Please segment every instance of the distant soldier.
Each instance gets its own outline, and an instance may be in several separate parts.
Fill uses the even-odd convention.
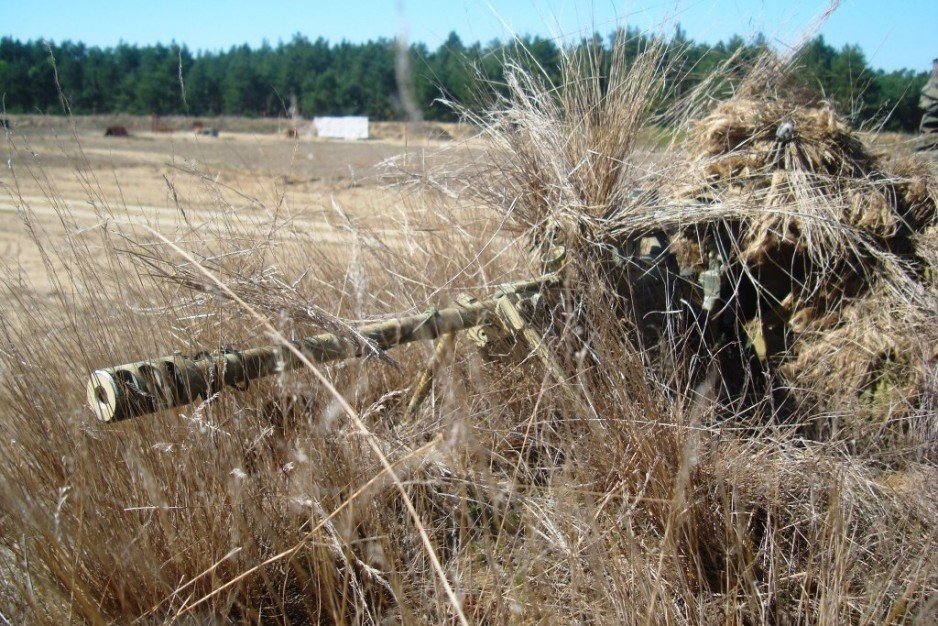
[[[934,59],[931,75],[922,90],[919,105],[924,112],[920,125],[920,132],[923,136],[919,142],[918,150],[938,150],[938,59]]]

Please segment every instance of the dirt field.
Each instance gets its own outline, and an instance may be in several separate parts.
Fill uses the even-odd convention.
[[[12,130],[4,134],[4,167],[0,175],[0,263],[7,273],[24,278],[23,288],[46,294],[53,288],[33,237],[55,245],[69,230],[80,235],[105,224],[142,225],[183,242],[187,233],[207,233],[205,226],[223,219],[238,222],[240,230],[266,237],[290,238],[317,250],[330,249],[332,254],[344,255],[353,230],[364,229],[385,242],[427,239],[453,225],[442,225],[436,211],[449,186],[465,189],[472,181],[465,173],[482,155],[482,144],[471,127],[451,124],[372,123],[373,140],[348,142],[311,137],[308,128],[283,119],[222,118],[203,122],[206,128],[220,128],[218,138],[192,132],[193,119],[177,117],[159,119],[158,126],[173,132],[153,132],[153,119],[139,116],[87,116],[68,119],[60,116],[10,115]],[[908,153],[913,140],[897,133],[863,137],[885,152]],[[485,213],[461,216],[459,228],[492,227],[496,216]],[[647,136],[645,141],[655,156],[645,161],[653,168],[668,137]],[[117,124],[128,129],[130,137],[104,137],[104,129]],[[455,173],[448,182],[429,179],[444,169]],[[271,220],[284,225],[275,233],[269,232]],[[46,263],[61,264],[57,259],[46,259]]]
[[[132,130],[129,138],[104,137],[103,129],[113,118],[77,118],[70,123],[64,119],[22,116],[12,118],[14,131],[6,136],[4,149],[7,166],[0,175],[0,251],[7,267],[21,266],[37,290],[50,288],[37,251],[27,235],[27,226],[41,232],[48,242],[64,236],[65,229],[60,209],[66,204],[79,229],[91,229],[109,219],[141,223],[168,235],[214,219],[222,212],[236,215],[243,224],[268,220],[275,213],[290,224],[290,234],[307,236],[317,247],[347,244],[349,227],[362,226],[389,238],[401,236],[403,222],[418,230],[425,210],[422,199],[393,186],[405,170],[419,176],[427,164],[443,158],[454,161],[472,158],[472,141],[436,140],[440,135],[467,136],[468,130],[453,126],[447,131],[439,125],[407,128],[400,124],[378,124],[372,131],[379,138],[355,143],[306,137],[290,138],[282,131],[283,121],[225,120],[222,126],[229,129],[216,138],[183,131],[168,133],[137,131],[149,123],[146,118],[122,118],[118,120]],[[172,126],[185,126],[176,119]]]

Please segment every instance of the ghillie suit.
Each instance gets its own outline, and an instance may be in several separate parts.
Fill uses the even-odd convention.
[[[695,125],[688,140],[688,177],[663,192],[671,198],[700,203],[699,215],[691,216],[671,239],[682,265],[703,268],[715,254],[725,266],[727,297],[735,303],[734,312],[779,384],[800,400],[822,411],[845,406],[858,408],[853,417],[877,412],[881,420],[917,412],[924,390],[935,379],[936,348],[934,262],[933,256],[938,186],[927,165],[913,159],[893,161],[875,156],[826,102],[801,102],[772,97],[731,99]]]

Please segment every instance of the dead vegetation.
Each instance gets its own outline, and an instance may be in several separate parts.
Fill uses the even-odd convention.
[[[55,306],[39,302],[10,275],[5,282],[0,479],[0,604],[5,621],[266,621],[298,623],[928,623],[936,611],[936,388],[935,179],[927,164],[875,157],[826,104],[753,88],[701,115],[694,97],[683,111],[659,112],[655,95],[667,88],[661,50],[650,49],[634,63],[615,57],[601,80],[599,58],[568,58],[562,86],[517,69],[509,78],[510,94],[482,121],[490,139],[487,167],[459,197],[434,185],[434,232],[410,225],[394,243],[350,221],[348,254],[319,251],[271,212],[263,239],[222,204],[215,219],[173,236],[202,269],[116,214],[93,230],[70,228],[68,246],[52,251],[33,233],[55,271]],[[220,345],[255,345],[308,334],[339,317],[354,322],[449,301],[462,290],[482,295],[495,283],[540,272],[539,253],[561,242],[568,250],[567,290],[543,334],[565,377],[559,381],[539,358],[488,362],[462,338],[442,350],[429,397],[406,421],[406,398],[433,350],[427,345],[387,353],[393,365],[370,359],[286,375],[167,414],[114,426],[96,425],[81,402],[86,373],[104,364]],[[607,250],[662,232],[684,266],[702,270],[719,256],[724,276],[719,296],[730,315],[726,358],[690,341],[699,317],[656,311],[662,331],[645,337],[639,296],[618,283],[635,275],[607,264]],[[665,116],[688,126],[664,155],[649,152],[638,139]],[[243,296],[244,307],[231,301],[203,269]],[[682,311],[678,285],[663,311]],[[504,217],[493,225],[476,219],[494,210]]]

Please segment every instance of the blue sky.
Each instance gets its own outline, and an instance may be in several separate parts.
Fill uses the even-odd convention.
[[[313,39],[320,36],[332,41],[347,40],[355,42],[405,33],[409,41],[437,46],[454,30],[467,42],[504,39],[514,34],[536,34],[562,39],[597,30],[605,34],[621,24],[670,34],[678,21],[692,39],[712,43],[736,34],[748,37],[762,31],[781,49],[796,43],[827,5],[819,0],[347,0],[266,1],[174,0],[0,0],[0,34],[23,39],[74,40],[105,47],[122,41],[141,44],[176,41],[195,49],[217,50],[246,42],[255,47],[265,40],[275,44],[299,32]],[[938,57],[938,0],[845,0],[819,31],[832,45],[860,44],[872,66],[888,70],[907,68],[923,71],[930,68],[932,58]]]

